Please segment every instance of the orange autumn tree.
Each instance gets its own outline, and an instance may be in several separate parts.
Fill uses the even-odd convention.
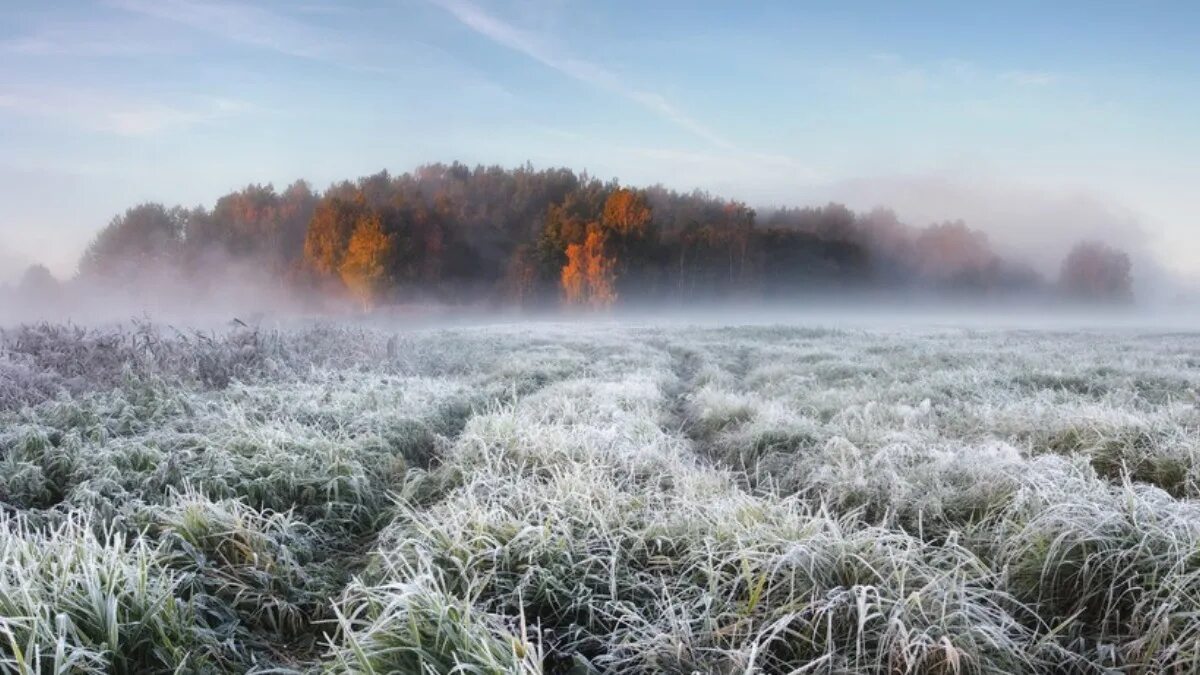
[[[615,301],[617,296],[615,288],[615,262],[606,252],[606,236],[599,228],[591,227],[583,244],[571,244],[566,248],[567,262],[561,272],[561,281],[567,303],[575,305],[587,305],[597,308],[610,307]]]
[[[348,243],[345,255],[338,269],[340,275],[347,288],[362,302],[364,309],[370,309],[390,285],[392,265],[395,247],[393,237],[385,232],[379,215],[371,214],[360,219]]]
[[[626,269],[631,257],[636,259],[651,232],[652,211],[642,192],[625,188],[617,188],[608,195],[601,210],[599,222],[593,222],[587,226],[587,233],[583,242],[568,244],[566,248],[566,262],[561,271],[561,282],[567,304],[588,305],[597,308],[610,307],[617,299],[617,279]]]
[[[565,301],[569,304],[576,305],[581,305],[586,302],[587,296],[586,263],[584,259],[584,244],[569,244],[566,249],[567,262],[561,269],[561,284],[563,289]]]
[[[366,207],[356,201],[334,197],[323,200],[317,205],[307,229],[303,250],[305,263],[318,277],[327,278],[336,277],[343,262],[349,241],[355,231],[356,226]]]
[[[616,301],[617,297],[615,286],[615,261],[606,254],[606,244],[605,237],[601,232],[591,231],[584,245],[584,260],[586,264],[586,275],[589,293],[588,303],[592,306],[598,308],[609,307]]]
[[[624,237],[638,237],[645,234],[652,219],[652,211],[641,192],[625,188],[619,188],[611,193],[605,203],[602,217],[605,228],[615,232]]]

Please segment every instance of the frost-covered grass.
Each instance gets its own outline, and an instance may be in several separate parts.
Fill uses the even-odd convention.
[[[1200,662],[1200,335],[966,330],[848,331],[787,327],[696,329],[614,325],[529,325],[425,331],[332,325],[197,332],[141,324],[100,329],[53,325],[18,327],[0,336],[0,672],[586,673],[591,672],[848,673],[1199,672]]]

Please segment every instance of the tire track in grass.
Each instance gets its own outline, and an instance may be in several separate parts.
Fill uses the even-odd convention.
[[[403,494],[414,489],[412,470],[421,471],[416,481],[428,481],[434,484],[428,492],[417,486],[417,494],[409,494],[407,498],[423,509],[431,507],[446,498],[453,489],[453,484],[443,484],[438,472],[442,470],[441,457],[437,451],[452,447],[458,442],[463,432],[475,417],[516,404],[523,399],[531,396],[563,379],[540,372],[514,373],[500,395],[476,402],[463,410],[463,415],[455,418],[448,433],[439,435],[430,452],[422,454],[426,461],[406,471],[405,475],[392,482],[390,490],[398,500],[406,499]],[[395,524],[397,505],[394,501],[379,518],[379,526],[367,536],[358,541],[352,551],[347,551],[339,561],[346,572],[344,583],[328,598],[331,605],[339,602],[356,578],[367,570],[374,556],[379,555],[382,534]],[[322,649],[310,653],[302,663],[304,672],[316,670],[327,664],[325,652],[339,644],[344,638],[335,633],[324,632]]]

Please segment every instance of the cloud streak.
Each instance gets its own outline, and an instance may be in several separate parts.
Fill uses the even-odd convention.
[[[221,37],[230,41],[295,57],[323,61],[346,61],[350,59],[347,45],[333,39],[323,31],[317,30],[303,23],[254,5],[229,2],[201,2],[194,0],[110,0],[110,5],[131,13],[180,24]]]
[[[31,56],[77,56],[100,57],[140,56],[152,53],[165,53],[170,50],[152,48],[146,45],[116,40],[112,41],[94,40],[71,42],[64,33],[43,33],[10,40],[0,44],[0,51]]]
[[[708,142],[715,147],[729,151],[737,150],[736,144],[684,112],[660,94],[631,86],[611,71],[597,64],[561,53],[547,44],[545,40],[534,34],[520,29],[486,12],[474,4],[463,0],[431,0],[431,2],[447,11],[462,24],[498,44],[525,55],[573,79],[620,96],[637,104],[673,124]]]
[[[163,23],[171,23],[236,44],[293,58],[332,65],[351,70],[376,74],[391,75],[406,72],[403,64],[422,63],[440,56],[431,46],[421,40],[358,36],[353,39],[320,23],[331,16],[352,16],[358,12],[355,4],[313,3],[288,5],[290,14],[270,10],[255,3],[199,0],[106,0],[109,5],[129,13]]]
[[[1019,86],[1030,87],[1042,87],[1052,85],[1058,81],[1058,77],[1052,73],[1041,71],[1030,71],[1015,70],[1002,73],[999,76],[1002,80]]]
[[[720,153],[645,148],[633,153],[646,158],[673,163],[690,162],[725,171],[745,172],[754,166],[754,172],[767,171],[788,181],[812,182],[820,176],[819,172],[789,156],[748,150],[688,114],[661,94],[631,85],[615,73],[599,64],[573,56],[552,46],[549,41],[534,33],[524,30],[485,11],[468,0],[428,0],[433,4],[447,11],[461,24],[497,44],[524,55],[568,77],[592,87],[620,96],[679,128],[706,142]]]
[[[187,104],[152,101],[125,101],[90,92],[57,88],[34,88],[23,90],[10,90],[0,94],[0,110],[27,117],[58,120],[86,130],[133,138],[147,137],[213,123],[248,111],[253,107],[241,101],[216,97],[195,99]]]
[[[28,33],[0,41],[0,52],[29,57],[132,57],[161,54],[171,54],[179,52],[184,47],[179,40],[163,34],[162,30],[149,22],[133,20],[99,20],[60,23],[41,27]]]

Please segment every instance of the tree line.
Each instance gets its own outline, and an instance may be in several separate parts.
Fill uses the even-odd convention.
[[[995,252],[985,234],[958,220],[915,228],[884,208],[858,214],[842,205],[755,210],[746,204],[700,191],[680,192],[657,185],[640,189],[565,169],[470,167],[458,163],[429,165],[394,177],[386,171],[317,191],[301,180],[278,192],[272,185],[252,185],[221,197],[211,209],[140,204],[119,215],[97,234],[79,262],[78,279],[123,290],[142,288],[165,276],[200,288],[231,268],[254,269],[297,297],[350,299],[365,308],[413,302],[454,304],[565,305],[599,308],[637,301],[697,301],[748,298],[776,300],[843,291],[923,291],[974,296],[1039,292],[1110,301],[1127,301],[1133,297],[1129,256],[1098,242],[1081,242],[1065,257],[1058,280],[1047,280],[1019,260],[1008,260]],[[27,271],[17,293],[52,293],[56,282],[43,268]]]

